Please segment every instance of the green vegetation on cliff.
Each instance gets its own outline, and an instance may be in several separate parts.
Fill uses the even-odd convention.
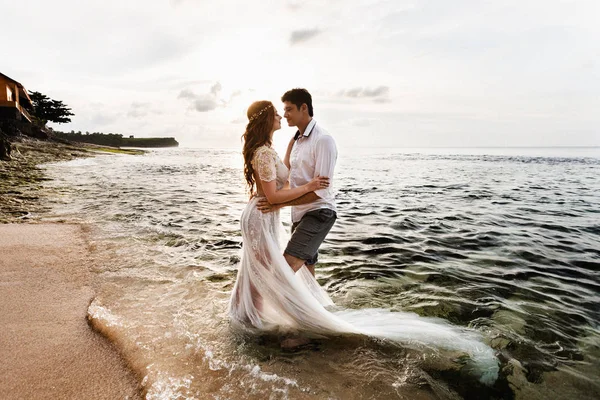
[[[123,135],[111,133],[106,134],[97,132],[91,133],[73,132],[75,131],[67,132],[53,131],[52,136],[58,138],[74,142],[79,142],[118,147],[139,147],[143,148],[162,147],[176,147],[180,144],[172,137],[156,138],[143,138],[123,137]]]
[[[122,142],[121,146],[130,147],[140,147],[144,148],[151,147],[177,147],[179,143],[175,139],[171,137],[164,138],[122,138]]]

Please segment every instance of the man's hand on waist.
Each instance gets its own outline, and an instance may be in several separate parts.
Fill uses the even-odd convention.
[[[280,209],[282,205],[274,205],[270,204],[266,198],[262,198],[258,200],[257,205],[258,210],[262,212],[263,213],[267,213],[276,211]]]
[[[262,198],[257,202],[257,207],[261,212],[266,213],[276,211],[286,206],[297,206],[311,203],[321,198],[313,192],[310,192],[294,200],[281,204],[273,205],[268,202],[266,198]]]

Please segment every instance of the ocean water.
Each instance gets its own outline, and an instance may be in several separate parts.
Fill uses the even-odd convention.
[[[600,148],[415,149],[368,149],[341,151],[334,184],[337,190],[338,219],[321,250],[317,277],[338,306],[353,309],[379,307],[443,319],[455,325],[478,330],[500,359],[500,377],[492,387],[481,384],[470,372],[464,355],[429,347],[409,347],[361,336],[319,339],[296,352],[282,351],[277,336],[241,336],[231,331],[225,310],[236,274],[241,244],[239,218],[247,200],[242,175],[242,159],[238,150],[182,149],[157,149],[143,156],[105,155],[44,166],[51,178],[43,192],[53,210],[41,216],[43,220],[85,223],[99,285],[88,313],[94,327],[114,341],[130,365],[140,376],[148,399],[392,399],[548,399],[600,399]],[[289,230],[289,211],[282,211],[282,221]]]

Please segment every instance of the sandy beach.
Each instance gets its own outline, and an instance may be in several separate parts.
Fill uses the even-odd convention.
[[[0,392],[5,399],[141,399],[138,381],[109,341],[91,329],[86,320],[87,308],[94,294],[94,277],[90,270],[93,261],[84,237],[83,227],[76,225],[52,224],[0,224],[0,302],[2,309],[0,316],[0,357],[3,361],[0,365]]]

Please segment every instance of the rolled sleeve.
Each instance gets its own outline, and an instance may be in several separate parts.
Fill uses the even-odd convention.
[[[315,191],[315,194],[321,198],[333,197],[333,181],[335,165],[337,160],[337,148],[334,140],[332,136],[327,135],[322,137],[321,137],[316,145],[316,153],[315,176],[321,176],[328,177],[330,185],[327,189],[322,189]]]

